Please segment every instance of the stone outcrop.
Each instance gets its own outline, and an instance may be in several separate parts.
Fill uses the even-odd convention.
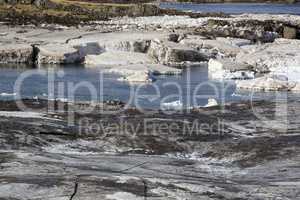
[[[196,35],[188,35],[188,36],[180,41],[180,44],[182,44],[198,50],[205,54],[209,58],[218,56],[233,57],[244,50],[240,47],[252,43],[248,40],[241,39],[227,38],[219,38],[211,40],[212,39],[206,39],[205,37]]]
[[[147,50],[150,44],[150,40],[136,39],[138,40],[130,40],[114,41],[110,41],[103,43],[100,44],[100,46],[108,51],[125,51],[136,52],[145,53]]]
[[[287,39],[296,39],[297,37],[297,29],[295,27],[285,26],[283,32],[283,37]]]
[[[89,65],[108,66],[116,66],[120,65],[124,66],[132,64],[140,64],[153,63],[153,62],[146,54],[134,52],[118,51],[108,51],[98,55],[87,55],[85,58],[85,64]]]
[[[25,44],[8,44],[10,45],[5,44],[0,46],[0,63],[24,63],[31,64],[33,61],[33,50],[32,46]]]
[[[273,91],[289,91],[293,90],[294,87],[295,89],[296,83],[294,82],[290,82],[286,77],[282,76],[277,76],[269,75],[267,76],[260,77],[252,80],[246,80],[236,81],[236,84],[237,88],[241,89],[252,90]]]
[[[168,41],[154,40],[152,40],[150,46],[148,50],[148,55],[154,59],[159,63],[163,64],[178,63],[176,62],[190,61],[194,62],[207,60],[207,59],[206,55],[205,55],[200,52],[186,46],[176,43]]]
[[[45,64],[43,63],[50,64],[62,64],[79,63],[83,62],[85,55],[80,52],[79,50],[67,45],[55,44],[57,45],[51,44],[47,45],[45,45],[37,46],[38,56],[37,54],[36,62],[39,64]]]
[[[208,38],[225,37],[241,38],[253,41],[254,42],[260,41],[261,42],[272,42],[278,37],[282,37],[283,33],[283,26],[281,22],[273,21],[246,20],[236,20],[236,21],[209,19],[206,26],[202,26],[195,30],[197,34],[208,36]]]
[[[254,77],[254,72],[251,71],[252,67],[246,64],[241,63],[237,63],[231,60],[227,59],[217,59],[219,60],[214,59],[210,59],[208,63],[208,74],[211,79],[218,79],[222,80],[225,79],[253,79]]]
[[[122,75],[120,76],[122,77],[117,80],[124,81],[131,83],[147,83],[152,82],[156,80],[155,76],[164,75],[177,75],[181,74],[181,70],[158,64],[131,64],[133,65],[117,66],[113,66],[105,71],[108,71],[106,72]]]
[[[263,73],[275,70],[274,69],[291,67],[300,66],[300,42],[297,40],[280,39],[276,39],[274,43],[269,44],[259,45],[251,51],[247,52],[241,52],[236,56],[236,61],[240,63],[246,63],[254,67],[257,72]]]

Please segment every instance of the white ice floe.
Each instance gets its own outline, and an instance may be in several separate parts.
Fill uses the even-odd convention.
[[[161,105],[161,109],[164,110],[181,110],[185,108],[184,104],[179,100],[170,102],[162,103]],[[196,108],[202,108],[218,106],[218,102],[215,100],[217,99],[209,98],[207,104],[203,106],[199,106],[189,107],[189,109]]]
[[[214,99],[213,98],[209,98],[208,101],[208,103],[204,106],[202,107],[211,107],[218,106],[218,102]]]
[[[117,66],[112,66],[109,68],[104,70],[105,72],[117,74],[123,76],[117,80],[121,81],[125,81],[131,83],[147,83],[155,81],[157,79],[153,76],[162,75],[177,75],[181,74],[182,70],[174,68],[169,67],[164,65],[156,64],[133,64],[135,65]]]
[[[6,97],[7,96],[16,96],[16,93],[0,93],[0,96]]]
[[[183,103],[179,100],[177,100],[175,101],[163,103],[161,105],[161,109],[164,110],[181,110],[185,107],[183,107]]]
[[[9,117],[26,118],[43,118],[43,114],[41,113],[33,112],[23,111],[25,112],[21,111],[0,111],[0,116],[5,117]]]

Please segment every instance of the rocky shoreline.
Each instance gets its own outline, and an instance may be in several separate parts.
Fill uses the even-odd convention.
[[[292,15],[243,14],[226,17],[205,17],[177,16],[127,17],[120,17],[102,21],[94,21],[92,25],[77,27],[69,27],[52,24],[13,26],[4,24],[0,25],[0,41],[0,63],[23,63],[39,67],[45,64],[70,64],[74,63],[83,64],[87,67],[92,67],[106,70],[113,73],[117,73],[123,76],[122,80],[141,83],[154,81],[153,75],[170,74],[180,74],[182,69],[193,66],[201,66],[207,64],[210,78],[223,80],[230,79],[251,79],[249,80],[237,81],[237,87],[243,89],[276,90],[298,91],[300,87],[299,80],[295,74],[299,74],[299,57],[300,47],[299,43],[300,17]]]
[[[170,115],[159,112],[142,113],[134,109],[123,109],[122,102],[106,102],[92,106],[96,109],[87,114],[77,113],[78,107],[89,106],[85,103],[78,104],[37,100],[22,100],[28,109],[19,110],[14,101],[0,101],[0,146],[0,199],[68,199],[72,198],[85,200],[98,198],[105,199],[176,199],[180,198],[199,199],[269,199],[279,198],[293,200],[299,198],[299,159],[300,147],[299,122],[299,101],[287,101],[288,112],[273,121],[274,111],[279,104],[267,102],[245,102],[226,105],[223,109],[218,107],[195,109],[189,112],[177,112]],[[99,131],[91,131],[88,123],[105,124],[105,129]],[[74,115],[75,122],[73,126],[68,125],[69,111],[76,111]],[[131,124],[135,127],[116,129],[115,124]],[[271,120],[265,121],[257,118],[253,109]],[[210,125],[199,129],[193,128],[195,123]],[[182,133],[186,126],[192,132]],[[52,110],[47,110],[49,104],[54,106]],[[222,126],[222,131],[218,132],[218,126]],[[286,116],[288,124],[283,123]],[[174,130],[174,124],[179,128]],[[165,128],[172,125],[172,129]]]

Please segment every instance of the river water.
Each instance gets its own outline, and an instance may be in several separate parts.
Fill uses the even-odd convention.
[[[291,14],[300,15],[300,3],[292,4],[279,4],[257,3],[227,3],[223,4],[221,3],[209,4],[211,3],[204,4],[182,3],[162,3],[159,5],[163,8],[168,8],[188,11],[199,12],[221,12],[231,14],[253,13],[257,13],[280,14]]]
[[[50,68],[31,69],[25,68],[11,68],[0,67],[0,99],[5,100],[24,98],[34,98],[57,99],[72,101],[87,101],[120,100],[129,104],[142,108],[161,108],[167,103],[167,108],[184,106],[188,107],[203,106],[207,104],[209,98],[214,98],[220,103],[245,100],[258,99],[272,99],[285,97],[285,93],[265,93],[236,91],[236,89],[233,81],[221,82],[209,80],[208,75],[207,67],[195,67],[184,70],[182,75],[174,76],[157,76],[157,81],[150,84],[137,84],[133,85],[117,80],[120,76],[115,74],[111,74],[103,73],[101,69],[90,68],[86,68],[78,66],[70,66],[62,68],[53,66]]]

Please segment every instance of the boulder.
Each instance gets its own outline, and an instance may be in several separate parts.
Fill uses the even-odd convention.
[[[25,63],[29,64],[33,63],[34,57],[33,51],[33,47],[29,45],[25,44],[8,44],[10,45],[5,44],[0,46],[0,63]]]
[[[45,63],[46,64],[63,64],[80,63],[84,61],[84,59],[85,55],[80,52],[79,50],[67,45],[57,44],[47,44],[49,45],[44,45],[36,46],[38,54],[37,57],[36,62],[39,64]]]
[[[173,33],[168,36],[168,40],[174,42],[178,42],[180,35],[175,33]]]
[[[210,59],[208,63],[208,72],[209,78],[214,79],[253,79],[254,77],[254,72],[251,71],[252,67],[246,64],[234,62],[228,59],[220,59],[218,60],[214,59]]]
[[[297,29],[293,27],[287,26],[285,26],[283,32],[283,37],[287,39],[296,39],[297,37]]]
[[[179,62],[188,61],[195,62],[208,60],[207,59],[206,55],[203,54],[198,51],[184,45],[168,41],[152,40],[150,46],[148,50],[148,55],[154,59],[159,63],[164,64],[176,63]]]

